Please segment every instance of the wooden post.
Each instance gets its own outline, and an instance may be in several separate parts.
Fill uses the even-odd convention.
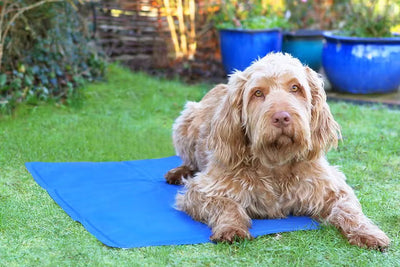
[[[184,56],[187,56],[187,45],[186,32],[186,28],[184,18],[184,11],[182,3],[182,0],[177,0],[177,14],[179,26],[180,40],[180,44],[181,50]]]
[[[178,38],[176,32],[174,21],[172,15],[170,4],[169,0],[164,0],[164,4],[166,11],[167,20],[171,35],[171,38],[173,43],[176,56],[176,58],[180,58],[183,56],[179,45]]]
[[[190,35],[189,42],[189,47],[188,58],[192,60],[196,52],[197,42],[196,38],[196,34],[195,27],[196,29],[195,16],[196,8],[195,4],[195,0],[187,0],[189,3],[189,12],[190,26],[190,30],[189,37]]]

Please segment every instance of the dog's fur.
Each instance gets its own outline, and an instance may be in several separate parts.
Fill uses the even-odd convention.
[[[344,175],[335,167],[329,165],[325,157],[325,152],[336,145],[340,134],[338,124],[334,119],[326,102],[322,79],[315,72],[287,54],[272,53],[255,62],[243,72],[238,71],[231,76],[227,85],[219,85],[206,94],[199,103],[189,102],[173,126],[173,140],[177,154],[183,159],[183,165],[170,171],[166,175],[167,182],[173,184],[185,184],[185,191],[178,194],[176,198],[176,208],[186,212],[196,220],[206,223],[212,228],[211,240],[231,242],[236,238],[252,238],[248,229],[251,225],[251,218],[281,218],[291,215],[307,215],[321,221],[333,224],[346,236],[350,243],[363,247],[378,249],[385,249],[390,243],[389,238],[363,214],[361,207],[352,189],[346,184]]]

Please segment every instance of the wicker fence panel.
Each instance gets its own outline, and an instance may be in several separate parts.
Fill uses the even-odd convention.
[[[165,38],[161,36],[160,31],[166,28],[165,19],[160,18],[159,6],[155,5],[154,1],[146,0],[138,0],[134,1],[120,1],[117,3],[101,3],[95,6],[95,11],[92,18],[94,22],[96,37],[98,44],[112,61],[118,61],[134,69],[147,69],[157,67],[163,67],[167,66],[168,62],[167,58],[168,52]]]
[[[176,59],[171,38],[171,32],[167,22],[167,15],[161,1],[155,0],[130,0],[108,1],[104,0],[96,4],[91,17],[95,26],[95,34],[98,44],[112,61],[118,61],[134,70],[144,70],[167,69],[171,72],[184,76],[191,80],[213,77],[220,77],[224,75],[221,67],[218,40],[216,30],[208,23],[206,8],[203,1],[196,1],[196,52],[194,57]],[[178,19],[174,10],[173,20],[178,26]]]

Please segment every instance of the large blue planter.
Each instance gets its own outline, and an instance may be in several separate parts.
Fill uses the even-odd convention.
[[[322,64],[322,56],[323,42],[324,38],[323,35],[323,31],[319,30],[300,30],[293,32],[284,32],[283,37],[282,51],[288,53],[297,58],[304,64],[317,71],[321,68]]]
[[[282,44],[282,34],[280,29],[254,30],[232,29],[221,29],[219,31],[222,62],[226,73],[229,74],[236,70],[243,70],[249,66],[253,61],[264,56],[270,52],[274,51],[276,52],[281,50]]]
[[[341,92],[361,94],[382,93],[386,93],[393,92],[399,89],[400,83],[400,38],[364,38],[336,36],[330,33],[324,33],[325,42],[322,55],[323,66],[327,77],[332,85],[333,90]]]

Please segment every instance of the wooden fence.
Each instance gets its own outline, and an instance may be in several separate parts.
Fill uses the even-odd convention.
[[[179,75],[183,75],[190,80],[211,77],[223,77],[224,75],[220,61],[219,45],[216,31],[208,22],[205,1],[186,0],[195,3],[195,28],[190,29],[188,15],[184,14],[186,19],[182,28],[182,16],[179,16],[179,7],[175,4],[180,1],[168,0],[121,0],[117,1],[103,0],[93,6],[91,14],[95,36],[98,44],[112,61],[118,61],[134,70],[165,70]],[[193,54],[177,54],[176,43],[182,44],[184,37],[188,47],[193,50]],[[193,33],[195,33],[193,41]]]

